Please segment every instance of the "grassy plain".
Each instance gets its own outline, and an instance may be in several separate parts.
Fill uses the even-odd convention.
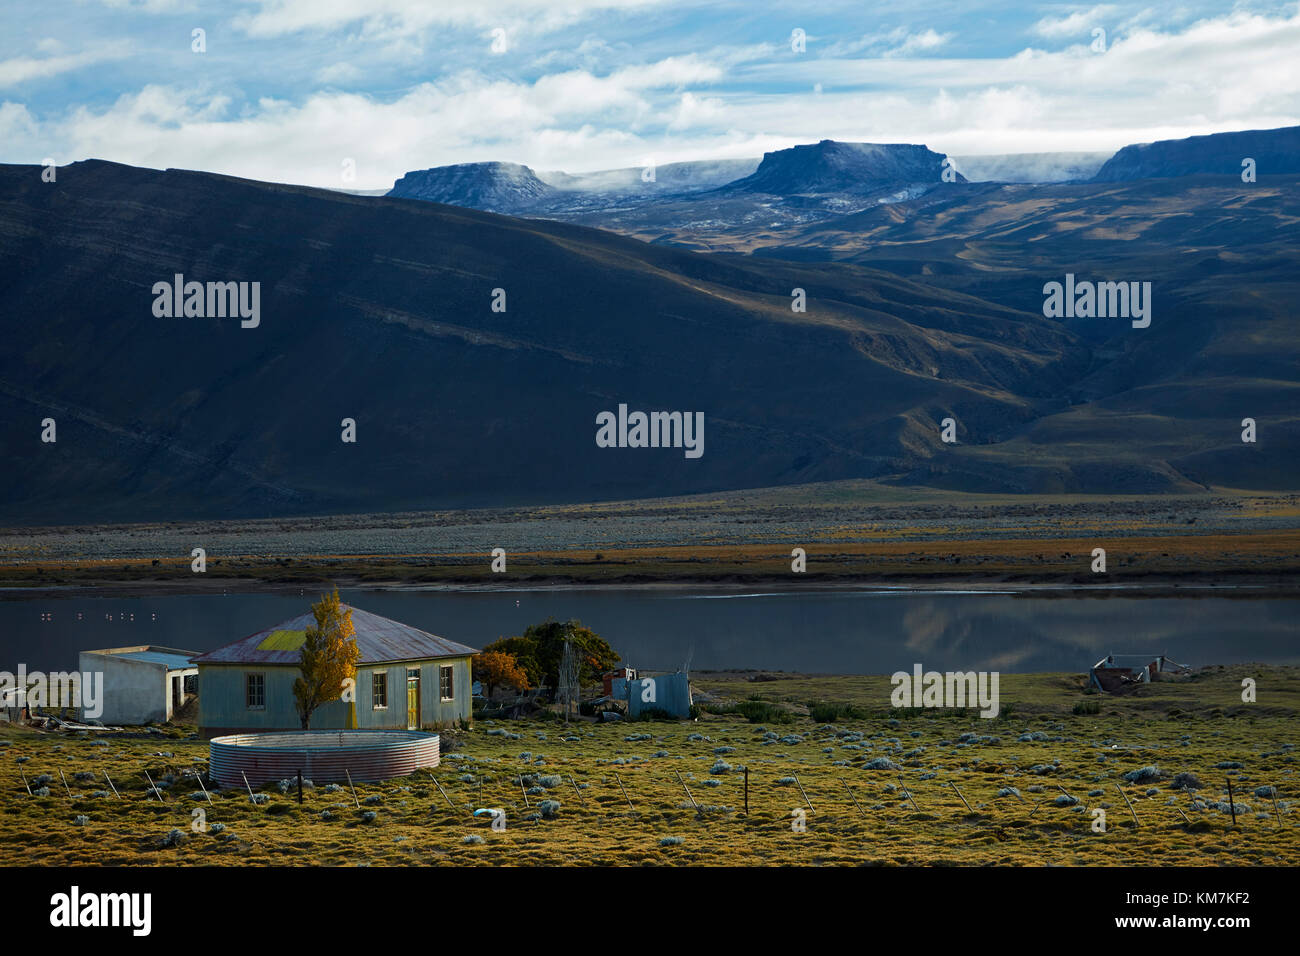
[[[1168,586],[1182,582],[1252,584],[1293,590],[1300,563],[1300,495],[1219,489],[1202,495],[1133,497],[1060,495],[1034,498],[887,488],[872,482],[854,481],[668,499],[496,510],[179,524],[0,530],[0,586],[15,588],[101,585],[191,589],[231,586],[348,586],[534,583],[805,583],[904,582],[915,585],[967,582]],[[490,553],[495,546],[508,552],[507,573],[492,573]],[[191,571],[191,549],[205,547],[206,571],[200,575]],[[797,546],[807,552],[806,572],[792,575],[792,552]],[[1107,549],[1106,575],[1092,573],[1093,549]]]
[[[1300,706],[1300,668],[1247,666],[1201,670],[1190,680],[1150,685],[1124,697],[1086,694],[1081,674],[1003,675],[1000,717],[985,720],[972,712],[890,710],[888,678],[740,673],[695,675],[696,697],[717,710],[767,705],[774,708],[762,722],[706,713],[697,721],[612,723],[479,720],[470,730],[443,736],[443,763],[435,772],[355,788],[361,809],[349,789],[308,788],[303,805],[271,784],[259,806],[241,789],[216,792],[210,807],[191,773],[205,770],[208,747],[184,725],[141,737],[67,737],[8,727],[0,735],[0,844],[5,864],[70,865],[731,865],[1263,865],[1300,863],[1300,787],[1295,778]],[[476,808],[504,808],[507,828],[497,833]],[[49,774],[49,796],[28,796],[24,782]],[[1178,773],[1193,773],[1202,786],[1194,791],[1172,788]],[[809,703],[840,710],[834,720],[814,720]],[[1257,702],[1241,701],[1242,679],[1257,681]],[[1155,766],[1160,775],[1131,783],[1122,775]],[[1093,808],[1106,810],[1106,833],[1092,832]],[[207,832],[191,832],[194,809],[206,810]],[[551,817],[534,817],[547,798],[560,804]],[[162,786],[162,801],[147,792],[146,772]],[[1227,805],[1227,780],[1233,780],[1236,825]],[[744,773],[749,769],[749,814],[744,813]],[[106,770],[122,797],[114,798],[103,776]],[[173,846],[164,842],[173,829],[184,837]],[[871,769],[883,757],[899,769]],[[1275,786],[1276,802],[1255,790]],[[807,832],[794,832],[801,808]]]

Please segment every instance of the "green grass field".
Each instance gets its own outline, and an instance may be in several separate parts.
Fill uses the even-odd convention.
[[[220,791],[210,807],[189,771],[205,769],[208,745],[181,726],[144,738],[97,739],[0,729],[0,839],[9,865],[773,865],[1259,865],[1300,863],[1300,789],[1294,776],[1300,704],[1300,668],[1246,666],[1203,671],[1184,682],[1151,685],[1125,697],[1085,694],[1081,675],[1003,675],[999,718],[940,711],[890,711],[888,678],[726,674],[696,676],[697,696],[717,708],[775,705],[767,723],[705,713],[697,722],[573,723],[479,720],[471,731],[444,735],[441,767],[380,784],[347,789],[308,788],[303,804],[269,784],[266,803],[255,806],[243,790]],[[851,715],[822,724],[807,713],[814,700]],[[499,833],[475,808],[502,808],[507,826]],[[49,796],[29,796],[23,784],[49,774]],[[1171,787],[1178,773],[1193,773],[1202,785],[1195,792]],[[1242,703],[1241,682],[1247,675],[1257,680],[1257,703]],[[1151,781],[1128,782],[1123,774],[1152,765],[1160,771]],[[1093,832],[1093,808],[1105,809],[1106,832]],[[192,832],[195,808],[206,812],[206,832]],[[1233,780],[1236,826],[1227,809],[1227,780]],[[161,787],[162,800],[147,792],[146,771]],[[749,769],[749,814],[744,813],[744,773]],[[558,801],[545,818],[537,815],[542,800]],[[1276,801],[1255,795],[1261,787],[1276,787]],[[106,770],[122,797],[115,799],[103,776]],[[882,757],[899,769],[870,769]],[[165,843],[172,829],[183,836],[174,846]]]

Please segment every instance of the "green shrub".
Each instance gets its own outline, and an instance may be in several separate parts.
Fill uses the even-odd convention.
[[[749,723],[769,723],[782,724],[794,722],[794,715],[784,708],[778,706],[769,701],[752,699],[736,703],[704,705],[704,709],[711,714],[727,716],[738,715],[745,717]]]
[[[867,719],[871,714],[865,709],[849,703],[826,701],[809,701],[807,705],[809,710],[810,718],[819,723],[831,723],[846,719]]]

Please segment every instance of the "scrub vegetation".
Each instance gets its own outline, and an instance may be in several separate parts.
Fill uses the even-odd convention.
[[[1147,685],[1123,697],[1088,693],[1080,674],[1003,675],[1000,717],[936,710],[891,710],[887,676],[847,677],[741,673],[695,675],[699,720],[631,722],[478,721],[472,730],[444,735],[441,767],[379,784],[307,787],[300,806],[295,787],[267,784],[253,803],[243,789],[215,791],[209,806],[194,774],[205,770],[208,746],[183,725],[130,737],[66,737],[15,728],[0,730],[0,814],[5,863],[33,865],[708,865],[1295,865],[1300,863],[1300,789],[1295,774],[1300,731],[1300,668],[1246,666],[1206,669],[1183,681]],[[756,723],[731,709],[749,701],[781,719]],[[1257,703],[1241,702],[1244,677],[1257,680]],[[1095,807],[1106,812],[1106,833],[1092,832]],[[29,796],[19,773],[31,783],[44,775],[40,796]],[[504,809],[505,831],[493,829],[493,814],[473,811]],[[204,810],[207,831],[194,832],[194,810]],[[1076,711],[1079,701],[1098,701],[1097,713]],[[802,808],[806,833],[791,829]],[[749,781],[749,814],[744,813],[745,770]],[[147,771],[163,799],[148,792]]]

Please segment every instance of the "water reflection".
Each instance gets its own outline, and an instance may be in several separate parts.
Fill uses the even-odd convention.
[[[1000,670],[1004,672],[1081,671],[1107,652],[1166,654],[1192,666],[1243,662],[1300,663],[1300,601],[1216,597],[1079,599],[994,593],[872,591],[750,592],[667,589],[504,589],[495,591],[344,591],[345,601],[478,648],[547,617],[576,617],[607,638],[632,666],[661,669],[679,666],[691,655],[693,669],[764,669],[826,673],[888,673],[919,662],[936,669]],[[71,669],[81,649],[154,644],[207,651],[306,611],[316,592],[282,593],[103,598],[85,595],[0,601],[0,669],[12,670],[20,660],[33,669]]]

